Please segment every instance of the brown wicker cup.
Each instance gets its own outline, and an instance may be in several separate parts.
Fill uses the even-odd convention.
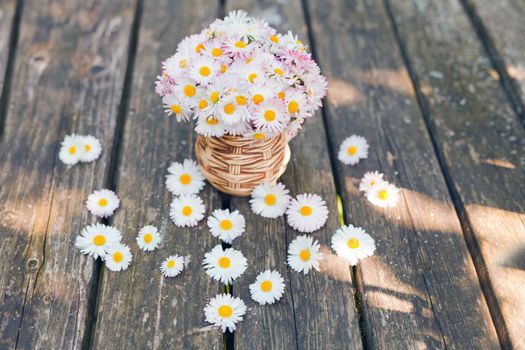
[[[196,141],[195,152],[203,174],[214,187],[223,192],[238,196],[248,196],[256,185],[266,181],[273,183],[283,174],[290,158],[290,153],[287,136],[281,133],[280,135],[266,140],[247,140],[240,136],[206,137],[199,135]]]

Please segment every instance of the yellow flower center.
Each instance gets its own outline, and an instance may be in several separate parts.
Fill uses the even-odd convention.
[[[246,64],[247,64],[251,63],[254,59],[255,58],[251,57],[246,60]]]
[[[221,73],[225,73],[227,70],[227,66],[224,64],[222,64],[221,67]]]
[[[118,263],[122,261],[123,259],[123,254],[120,252],[116,252],[113,254],[113,258],[114,262]]]
[[[195,49],[196,52],[199,53],[204,49],[204,45],[202,43],[198,45],[197,45]]]
[[[350,238],[347,242],[347,246],[352,249],[357,249],[359,246],[359,240],[356,238]]]
[[[284,71],[283,70],[279,68],[275,68],[274,70],[275,74],[280,75],[278,76],[282,76],[284,75]]]
[[[204,99],[200,101],[198,105],[199,109],[201,110],[207,107],[208,104],[206,100]]]
[[[175,267],[176,264],[174,260],[169,260],[167,263],[167,267],[171,269],[171,268]]]
[[[386,190],[381,190],[380,192],[379,190],[378,196],[381,200],[385,200],[387,199],[389,195],[388,196],[388,191]]]
[[[246,97],[241,95],[237,95],[239,96],[236,96],[236,103],[239,105],[246,105],[247,101]]]
[[[300,213],[304,216],[309,216],[311,215],[313,211],[311,207],[306,205],[300,208]]]
[[[210,93],[210,99],[214,104],[218,102],[219,98],[219,92],[217,91]]]
[[[105,244],[106,243],[106,239],[104,235],[100,234],[93,236],[93,244],[97,246],[101,246]]]
[[[102,207],[104,207],[108,204],[108,200],[104,198],[102,198],[98,201],[98,205]]]
[[[291,101],[288,105],[288,111],[291,113],[296,113],[298,111],[299,107],[298,103],[295,101]]]
[[[242,49],[246,47],[246,43],[243,41],[237,41],[234,45],[236,46],[234,47],[241,48],[242,48]]]
[[[306,262],[307,261],[309,260],[311,255],[309,250],[307,249],[305,249],[300,252],[299,256],[301,260]]]
[[[253,133],[253,138],[257,140],[263,140],[265,138],[265,134],[261,133],[255,133],[254,135]]]
[[[280,91],[277,95],[279,99],[284,99],[285,95],[285,93],[281,91],[281,93]]]
[[[76,153],[76,147],[74,146],[70,146],[68,150],[68,152],[72,155]]]
[[[271,35],[269,39],[274,43],[278,43],[279,41],[279,37],[276,35]]]
[[[270,206],[273,206],[276,202],[276,196],[272,194],[267,194],[265,198],[265,203]]]
[[[143,238],[144,242],[148,244],[152,242],[153,241],[153,237],[152,234],[148,233],[146,233]]]
[[[183,69],[187,67],[188,63],[186,59],[181,59],[179,62],[179,67]]]
[[[194,86],[190,85],[186,85],[184,88],[184,93],[187,97],[191,97],[195,95],[196,91],[196,88]]]
[[[257,77],[257,74],[255,73],[251,73],[250,75],[249,73],[248,79],[250,83],[254,83],[254,81]]]
[[[192,212],[192,208],[189,206],[184,206],[182,210],[183,215],[186,216],[190,216]]]
[[[231,221],[227,219],[220,221],[220,228],[224,230],[228,230],[232,229],[233,225]]]
[[[180,105],[174,104],[170,107],[170,108],[173,113],[176,114],[180,114],[182,111],[182,109]]]
[[[207,76],[211,73],[211,69],[209,67],[205,66],[204,66],[199,69],[199,74],[202,76]]]
[[[254,104],[258,105],[262,102],[264,101],[264,97],[263,96],[259,94],[255,94],[252,99]]]
[[[357,151],[357,147],[355,146],[350,146],[347,151],[348,151],[348,154],[352,156],[353,155],[355,155]]]
[[[261,283],[260,288],[263,292],[267,292],[271,291],[272,287],[272,282],[267,280],[266,280]]]
[[[374,186],[376,183],[376,181],[371,181],[370,184],[370,186]]]
[[[91,150],[91,145],[87,144],[85,144],[84,147],[85,151],[88,152]]]
[[[235,106],[231,103],[229,103],[224,106],[224,112],[229,115],[233,114],[235,110]]]
[[[218,312],[219,316],[223,318],[227,318],[231,317],[233,313],[233,309],[229,306],[227,305],[223,305],[219,307]]]
[[[218,122],[218,120],[213,117],[210,117],[206,118],[206,123],[210,125],[216,125]]]
[[[213,48],[211,52],[214,57],[221,57],[222,55],[223,54],[221,49],[219,48]]]
[[[229,258],[227,257],[221,257],[218,261],[218,265],[222,268],[229,268],[231,264],[231,262]]]
[[[191,176],[189,174],[185,173],[180,176],[180,182],[184,185],[188,185],[191,181]]]
[[[266,110],[264,114],[264,119],[269,122],[273,121],[276,117],[276,115],[275,111],[271,110]]]

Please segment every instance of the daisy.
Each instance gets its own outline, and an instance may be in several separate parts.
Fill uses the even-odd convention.
[[[284,284],[284,280],[279,272],[275,271],[268,270],[259,274],[256,278],[255,282],[249,286],[252,299],[262,305],[267,304],[272,304],[281,298],[284,292],[285,285]]]
[[[179,195],[196,194],[205,186],[204,178],[196,161],[188,159],[185,159],[182,164],[174,161],[168,169],[168,175],[166,175],[166,187],[173,195]]]
[[[384,180],[371,188],[367,193],[367,199],[373,204],[380,207],[395,207],[400,198],[399,191],[394,185],[389,183]]]
[[[112,191],[107,189],[104,189],[96,191],[89,195],[86,202],[86,206],[90,213],[98,217],[104,218],[111,216],[120,205],[120,201],[116,194]]]
[[[188,226],[191,227],[196,226],[198,222],[204,218],[204,214],[205,210],[204,204],[201,198],[194,194],[188,195],[182,195],[178,198],[174,198],[171,204],[170,209],[170,217],[175,224],[180,227],[184,227]]]
[[[250,204],[253,212],[267,218],[276,218],[283,215],[287,208],[291,198],[288,194],[289,192],[281,182],[273,185],[267,182],[257,185],[252,192],[251,197]]]
[[[160,269],[164,277],[174,277],[180,274],[184,267],[186,263],[185,258],[178,255],[172,255],[165,259],[161,265]]]
[[[338,159],[345,164],[351,165],[355,165],[362,159],[366,159],[368,156],[368,150],[369,146],[365,138],[361,136],[355,135],[351,135],[344,140],[341,145],[338,154]]]
[[[100,141],[96,138],[92,136],[80,136],[79,141],[81,145],[81,151],[79,154],[79,160],[82,162],[91,162],[99,158],[102,151],[102,147]]]
[[[241,236],[245,229],[245,220],[243,215],[236,210],[230,213],[231,212],[227,209],[224,210],[218,209],[213,211],[210,217],[208,217],[207,224],[209,228],[211,233],[214,237],[218,237],[226,243],[232,243],[233,240],[238,237]]]
[[[284,128],[289,118],[281,101],[275,99],[270,100],[266,100],[260,104],[258,110],[253,116],[252,121],[256,128],[259,128],[274,132],[278,132]]]
[[[104,259],[106,267],[112,271],[121,271],[126,270],[129,266],[132,260],[132,254],[129,247],[123,244],[118,243],[113,245],[109,247]]]
[[[121,232],[116,228],[97,223],[88,226],[83,229],[80,235],[76,238],[75,245],[84,254],[86,254],[95,258],[104,257],[110,246],[119,243],[122,237]]]
[[[326,222],[329,212],[323,199],[319,196],[315,194],[302,194],[291,200],[286,212],[289,225],[300,232],[307,233],[313,232],[321,228]]]
[[[228,96],[224,96],[219,103],[217,110],[217,114],[223,122],[227,125],[233,125],[238,123],[242,121],[245,114],[244,108],[239,107],[235,98],[232,94]]]
[[[173,88],[174,90],[174,94],[179,97],[183,101],[185,101],[191,104],[195,103],[198,97],[198,89],[197,85],[193,80],[186,78],[180,78],[177,82]]]
[[[323,255],[320,251],[320,246],[317,240],[313,242],[313,238],[308,236],[298,236],[289,245],[287,261],[289,266],[296,271],[306,274],[313,268],[318,271],[320,270],[319,262],[323,259]]]
[[[163,97],[163,100],[165,111],[168,115],[175,115],[177,122],[184,122],[190,120],[193,112],[190,103],[175,93],[171,93]]]
[[[244,273],[247,267],[247,260],[241,252],[232,248],[223,249],[221,245],[216,245],[210,252],[206,253],[203,261],[203,265],[206,273],[213,279],[218,280],[223,283],[230,284],[237,278]]]
[[[206,84],[210,82],[217,75],[220,70],[220,64],[211,58],[207,56],[203,56],[192,63],[190,70],[190,77],[196,81],[201,84]]]
[[[228,331],[233,332],[236,328],[236,323],[241,321],[247,309],[245,303],[239,298],[234,297],[229,294],[219,294],[212,298],[204,309],[205,317],[205,321],[219,328],[224,332]]]
[[[80,159],[80,154],[82,153],[82,149],[81,136],[74,134],[66,135],[64,139],[61,143],[61,147],[59,153],[59,158],[64,164],[69,165],[73,165],[77,163]]]
[[[287,110],[290,115],[294,115],[303,114],[306,108],[306,99],[305,94],[296,90],[294,90],[286,94],[285,101]]]
[[[197,125],[195,131],[200,134],[207,137],[222,137],[225,133],[225,127],[223,122],[210,115],[211,116],[207,116],[199,117],[197,121]]]
[[[376,171],[372,172],[366,172],[362,178],[359,184],[359,190],[364,192],[368,192],[371,188],[378,184],[385,181],[383,179],[383,174]]]
[[[211,39],[213,40],[208,40],[204,45],[204,53],[209,56],[216,60],[222,60],[225,55],[224,51],[222,47],[222,43],[220,40],[216,39]]]
[[[277,135],[277,134],[266,131],[258,130],[252,130],[244,133],[243,136],[244,138],[249,140],[253,140],[257,142],[267,140]]]
[[[341,226],[331,238],[332,247],[337,254],[353,266],[360,260],[370,256],[375,252],[375,243],[373,238],[366,233],[364,229],[351,225],[346,226]]]
[[[138,236],[136,238],[137,243],[139,246],[139,248],[145,251],[152,251],[156,249],[161,242],[161,238],[157,228],[151,225],[147,225],[140,229]]]

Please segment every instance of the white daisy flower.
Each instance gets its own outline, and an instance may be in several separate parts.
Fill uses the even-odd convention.
[[[320,251],[320,246],[317,240],[313,242],[313,238],[308,236],[298,236],[289,245],[287,261],[289,266],[296,271],[306,274],[313,268],[318,271],[320,270],[320,262],[323,258],[323,255]]]
[[[207,41],[204,45],[204,54],[211,57],[216,60],[222,60],[225,55],[222,47],[222,43],[221,40],[217,39],[212,39]]]
[[[276,271],[267,270],[259,274],[256,278],[255,282],[249,286],[252,299],[262,305],[267,304],[272,304],[280,299],[281,299],[285,289],[284,280],[280,273]]]
[[[219,137],[224,136],[225,132],[225,127],[223,122],[212,116],[202,116],[198,118],[197,123],[195,130],[197,133],[207,137]]]
[[[338,154],[338,159],[345,164],[351,165],[355,165],[362,159],[366,159],[368,156],[368,152],[369,146],[365,138],[361,136],[355,135],[351,135],[344,140],[341,145]]]
[[[230,284],[237,278],[244,273],[247,267],[247,260],[241,252],[232,248],[223,249],[221,245],[216,245],[210,252],[206,253],[203,261],[203,265],[206,273],[212,278],[226,284]]]
[[[217,114],[223,122],[227,125],[232,125],[237,124],[242,121],[245,115],[245,110],[244,106],[240,107],[237,103],[234,95],[228,95],[230,96],[225,96],[221,99],[217,108]]]
[[[306,102],[306,98],[305,94],[301,92],[296,90],[292,90],[291,92],[286,94],[285,101],[287,110],[290,115],[295,115],[304,114],[307,106]]]
[[[174,277],[180,274],[184,268],[186,263],[185,258],[178,255],[171,255],[162,262],[160,269],[164,277]]]
[[[182,164],[174,161],[168,169],[168,175],[166,175],[166,184],[167,188],[172,194],[177,195],[196,194],[205,186],[204,178],[196,161],[188,159],[185,159]]]
[[[370,256],[375,252],[375,243],[373,238],[366,233],[364,229],[351,225],[346,226],[341,226],[331,238],[332,247],[337,254],[353,266],[360,260]]]
[[[252,103],[256,106],[260,105],[261,103],[274,97],[277,93],[277,86],[268,83],[264,85],[260,84],[255,84],[250,87],[249,91]]]
[[[145,251],[152,251],[156,249],[159,245],[161,241],[161,238],[157,228],[151,225],[146,225],[139,230],[139,233],[136,239],[139,248]]]
[[[269,100],[266,100],[260,104],[258,109],[253,116],[252,120],[256,128],[264,129],[273,132],[279,132],[285,127],[289,117],[281,101],[277,99],[273,99]]]
[[[185,101],[192,105],[196,103],[199,96],[198,91],[198,87],[196,83],[192,80],[188,78],[182,78],[177,81],[173,88],[174,95],[180,97],[180,101]]]
[[[267,182],[260,184],[253,189],[251,196],[250,204],[253,212],[267,218],[276,218],[283,215],[285,213],[291,198],[288,194],[289,192],[281,182],[274,185]]]
[[[107,268],[112,271],[121,271],[126,270],[129,266],[132,260],[132,254],[130,248],[126,245],[118,243],[109,247],[104,259]]]
[[[90,213],[98,217],[104,218],[111,216],[120,205],[120,201],[117,195],[113,191],[106,189],[95,191],[89,195],[86,202],[86,206]]]
[[[162,100],[164,104],[165,112],[169,115],[175,115],[177,122],[185,122],[191,119],[193,111],[192,108],[192,104],[185,99],[181,98],[179,94],[172,93],[164,96]]]
[[[359,190],[364,192],[368,192],[371,188],[378,184],[385,181],[383,179],[383,174],[376,171],[372,172],[366,172],[362,178],[359,184]]]
[[[307,233],[313,232],[321,228],[326,223],[329,212],[325,202],[321,197],[316,194],[302,194],[293,199],[292,199],[286,211],[288,224],[293,228],[300,232]]]
[[[192,62],[190,70],[190,77],[196,81],[201,84],[206,84],[210,82],[217,75],[221,68],[219,63],[214,60],[210,57],[206,56],[203,56]]]
[[[64,139],[61,143],[61,147],[59,153],[59,158],[64,164],[69,165],[73,165],[77,163],[80,159],[80,155],[82,152],[82,148],[83,146],[81,142],[81,136],[74,134],[66,135]]]
[[[368,200],[373,204],[380,207],[395,207],[399,200],[400,196],[399,191],[394,185],[389,183],[385,181],[383,181],[373,186],[366,194]]]
[[[80,136],[79,141],[81,145],[81,151],[79,155],[79,160],[82,162],[91,162],[99,158],[102,151],[102,147],[100,142],[97,138],[87,135],[89,136]]]
[[[233,332],[236,328],[236,323],[241,321],[247,309],[245,303],[239,298],[234,297],[229,294],[219,294],[212,298],[204,309],[205,317],[205,321],[219,328],[224,332],[228,331]]]
[[[85,227],[82,231],[80,235],[76,238],[75,245],[83,254],[87,254],[96,258],[100,257],[104,258],[104,257],[110,246],[120,243],[122,236],[121,232],[117,229],[111,226],[107,226],[103,224],[97,223]]]
[[[170,217],[176,226],[183,227],[191,227],[196,226],[198,222],[204,218],[205,208],[204,204],[201,198],[194,194],[188,195],[182,195],[178,198],[174,198],[171,204],[170,209]]]
[[[238,210],[231,212],[227,209],[223,210],[219,209],[215,209],[212,213],[208,218],[207,223],[211,233],[215,237],[219,237],[223,241],[227,243],[231,243],[236,238],[242,235],[245,229],[245,221],[244,216],[240,214]]]

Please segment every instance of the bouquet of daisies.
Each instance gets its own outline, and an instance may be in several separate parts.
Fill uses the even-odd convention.
[[[200,33],[186,37],[178,46],[176,53],[162,63],[162,72],[156,83],[156,92],[161,96],[166,113],[175,116],[178,122],[196,120],[195,132],[204,136],[219,137],[226,135],[242,136],[249,139],[266,139],[284,132],[291,137],[295,136],[305,119],[310,118],[320,106],[326,91],[326,81],[317,65],[299,39],[293,33],[280,34],[265,21],[248,17],[246,11],[234,11],[222,20],[218,19]]]

